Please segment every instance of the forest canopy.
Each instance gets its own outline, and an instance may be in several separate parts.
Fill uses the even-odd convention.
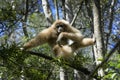
[[[120,78],[120,22],[120,0],[65,0],[0,0],[0,79],[3,80],[86,80],[90,79],[101,80],[119,80]],[[41,31],[51,26],[54,22],[54,21],[59,20],[63,19],[67,21],[84,35],[84,37],[91,37],[95,36],[96,40],[96,41],[95,45],[79,49],[79,50],[75,52],[76,54],[70,58],[66,60],[65,60],[61,58],[56,58],[52,50],[48,44],[44,44],[34,48],[30,49],[30,51],[21,51],[20,48],[28,41],[34,37]]]

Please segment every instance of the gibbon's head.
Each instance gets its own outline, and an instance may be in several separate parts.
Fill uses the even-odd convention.
[[[60,33],[66,31],[66,28],[69,24],[70,23],[64,20],[56,20],[53,24],[52,26],[56,28],[58,33]]]

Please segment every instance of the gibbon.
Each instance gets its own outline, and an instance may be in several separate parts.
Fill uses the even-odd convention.
[[[93,44],[93,39],[89,38],[84,38],[84,37],[79,30],[73,27],[69,24],[70,23],[64,20],[56,20],[49,28],[45,29],[39,33],[38,34],[35,38],[32,39],[28,42],[24,44],[23,49],[23,50],[27,50],[34,47],[41,45],[45,43],[47,43],[52,47],[54,52],[57,55],[55,56],[59,56],[61,53],[55,51],[60,51],[64,53],[65,56],[66,54],[67,53],[72,53],[76,50],[81,47],[89,46],[89,45]],[[68,45],[68,39],[70,39],[74,41],[74,43],[70,45]],[[66,52],[68,50],[70,50],[70,52]],[[62,44],[62,48],[61,46]]]
[[[94,45],[95,41],[95,38],[86,38],[82,39],[78,44],[78,42],[74,42],[70,45],[64,45],[58,46],[60,45],[56,45],[53,47],[53,51],[55,55],[55,56],[64,58],[68,58],[74,55],[73,54],[73,53],[80,48],[86,47],[92,45]]]
[[[64,20],[57,20],[50,26],[52,27],[50,27],[46,29],[45,29],[39,33],[38,34],[35,38],[32,39],[28,42],[24,44],[23,48],[20,49],[25,50],[27,50],[34,47],[41,45],[45,43],[48,43],[52,48],[57,44],[56,41],[58,37],[58,35],[62,32],[67,31],[66,28],[67,25],[68,27],[67,23],[68,25],[68,22]],[[66,38],[62,38],[61,42],[63,45],[67,44],[67,39]]]

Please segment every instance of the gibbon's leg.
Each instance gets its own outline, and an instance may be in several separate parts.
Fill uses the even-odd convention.
[[[79,33],[71,33],[65,32],[61,32],[59,36],[58,37],[57,41],[56,41],[59,45],[60,47],[61,43],[60,43],[62,38],[64,37],[68,39],[70,39],[74,41],[79,43],[81,41],[83,41],[81,40],[85,37],[81,34]]]
[[[61,47],[59,45],[55,45],[53,48],[53,51],[56,57],[61,57],[66,58],[72,56],[74,52],[73,51],[72,47],[68,46],[70,45],[65,45]]]

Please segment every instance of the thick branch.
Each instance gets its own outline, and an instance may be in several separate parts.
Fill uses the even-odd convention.
[[[87,75],[91,74],[90,73],[90,71],[88,71],[88,69],[80,66],[78,67],[67,62],[64,62],[64,64],[70,67],[82,72]],[[27,51],[27,53],[41,57],[46,59],[49,60],[53,61],[58,63],[58,61],[52,57],[46,55],[42,53],[39,53],[31,51]]]

